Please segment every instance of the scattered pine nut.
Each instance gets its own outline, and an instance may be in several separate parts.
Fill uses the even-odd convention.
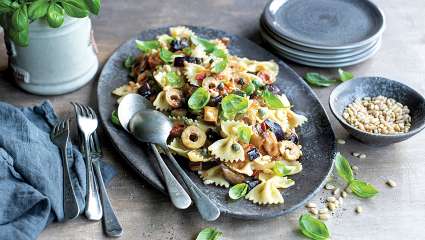
[[[318,215],[318,209],[316,208],[311,208],[310,207],[309,212],[314,215]]]
[[[340,191],[341,193],[340,188],[336,188],[333,192],[333,195],[337,196],[340,195]]]
[[[321,209],[317,212],[320,214],[327,214],[329,212],[327,208],[322,208],[324,209]]]
[[[359,169],[359,167],[355,165],[354,165],[351,167],[353,171],[358,171]]]
[[[335,188],[335,186],[329,183],[328,182],[325,186],[325,189],[330,190],[336,189]]]
[[[327,213],[323,214],[319,214],[319,219],[322,220],[328,220],[329,218],[329,214]]]
[[[328,202],[332,202],[332,203],[336,201],[336,198],[332,196],[330,197],[329,197],[325,200]]]
[[[397,186],[396,182],[393,180],[390,179],[386,181],[386,184],[391,187],[392,187],[392,188]]]
[[[361,206],[357,206],[355,209],[355,211],[358,215],[359,214],[363,212],[363,208]]]
[[[337,139],[337,143],[340,144],[344,144],[347,142],[343,139]]]
[[[315,208],[318,206],[314,203],[311,202],[307,204],[306,207],[309,208]]]
[[[360,155],[361,154],[357,152],[353,152],[352,155],[355,157],[359,157]]]
[[[346,191],[342,191],[341,196],[342,198],[346,198],[347,196],[347,192]]]
[[[330,211],[334,211],[337,207],[334,203],[330,202],[327,204],[327,206]]]
[[[367,157],[366,154],[363,153],[359,155],[360,160],[361,159],[365,159]]]
[[[338,200],[339,204],[342,205],[343,203],[343,198],[341,196]]]

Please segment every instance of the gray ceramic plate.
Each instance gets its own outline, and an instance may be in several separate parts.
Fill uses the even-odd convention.
[[[199,27],[190,27],[194,32],[205,38],[229,37],[231,40],[230,53],[240,56],[260,60],[274,60],[279,64],[280,68],[277,85],[286,93],[293,104],[295,111],[306,116],[310,120],[299,131],[304,155],[301,161],[304,169],[301,173],[292,177],[297,184],[282,193],[286,204],[270,206],[258,206],[246,200],[234,201],[229,201],[226,189],[209,185],[204,185],[195,173],[188,171],[189,175],[193,180],[219,207],[222,213],[235,217],[246,219],[264,219],[278,216],[288,213],[301,206],[317,192],[323,185],[332,168],[333,158],[336,152],[335,137],[328,118],[323,107],[313,92],[296,73],[276,57],[257,45],[246,39],[220,31]],[[146,150],[146,146],[137,142],[124,131],[111,124],[110,117],[111,113],[116,107],[116,99],[110,95],[113,89],[127,82],[127,71],[122,67],[122,63],[127,56],[139,53],[134,44],[134,39],[150,40],[161,34],[168,32],[168,28],[161,28],[143,32],[136,37],[126,42],[115,51],[104,66],[99,79],[98,88],[98,103],[100,115],[104,126],[112,141],[124,158],[136,172],[155,187],[163,191],[163,186],[150,163],[151,154]]]
[[[324,54],[304,52],[290,47],[280,43],[267,34],[263,29],[260,29],[261,35],[266,42],[283,52],[291,56],[300,58],[315,60],[323,62],[329,61],[333,62],[340,61],[348,61],[348,59],[362,58],[364,56],[368,55],[375,48],[380,44],[381,38],[378,38],[376,42],[374,42],[366,47],[352,52],[333,54]]]
[[[359,47],[350,48],[338,49],[327,49],[308,47],[301,45],[299,45],[290,41],[286,40],[275,33],[264,23],[264,11],[260,20],[260,29],[264,30],[267,34],[275,40],[279,42],[279,43],[300,51],[309,53],[318,54],[327,54],[331,55],[340,54],[345,54],[349,53],[362,51],[365,48],[367,48],[374,44],[374,42],[369,43],[361,46]]]
[[[351,48],[364,45],[374,41],[380,36],[384,29],[385,23],[384,13],[374,4],[367,0],[273,0],[266,7],[264,15],[265,22],[270,28],[274,32],[285,39],[303,46],[327,49],[338,49]]]

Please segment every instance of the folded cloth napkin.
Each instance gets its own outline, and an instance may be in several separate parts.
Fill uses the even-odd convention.
[[[63,203],[63,177],[62,162],[59,150],[50,139],[50,129],[59,120],[50,102],[46,101],[39,106],[28,108],[18,108],[8,104],[0,102],[0,239],[7,239],[26,240],[35,239],[46,226],[54,220],[59,221],[64,220]],[[85,164],[80,152],[71,146],[67,150],[73,154],[73,160],[69,164],[72,180],[80,208],[84,210],[86,186]],[[102,163],[102,172],[105,182],[109,182],[116,173],[110,165]]]

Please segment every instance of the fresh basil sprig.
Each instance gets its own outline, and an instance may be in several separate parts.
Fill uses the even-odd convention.
[[[28,18],[27,6],[24,4],[23,4],[13,13],[11,21],[12,28],[17,31],[22,31],[28,28],[29,21]]]
[[[29,6],[28,10],[28,14],[31,19],[37,19],[45,16],[47,13],[49,5],[49,2],[46,0],[36,0]]]
[[[248,108],[249,103],[248,98],[244,97],[234,94],[230,94],[228,95],[222,99],[221,106],[222,111],[223,115],[226,119],[233,119],[236,115],[236,114],[245,112]]]
[[[214,52],[215,49],[216,51],[216,44],[213,43],[206,39],[200,37],[194,36],[192,36],[191,39],[192,43],[194,43],[196,45],[200,45],[204,48],[205,52],[210,53]]]
[[[157,49],[161,46],[160,45],[159,41],[156,40],[146,41],[135,40],[137,48],[144,53],[148,53],[152,51],[153,49]]]
[[[178,88],[182,87],[184,84],[184,82],[182,78],[178,75],[176,71],[171,71],[167,73],[166,76],[167,81],[170,86]]]
[[[264,90],[261,96],[264,101],[269,108],[274,109],[278,109],[288,107],[290,106],[285,106],[279,98],[275,95],[269,91],[268,90]]]
[[[224,59],[220,61],[215,61],[213,64],[213,66],[211,72],[216,73],[220,73],[225,70],[226,66],[227,68],[228,60],[226,59]]]
[[[123,64],[124,68],[128,69],[129,70],[130,70],[135,62],[135,58],[133,56],[129,56],[124,60]]]
[[[247,194],[248,190],[248,184],[244,183],[240,183],[235,185],[230,188],[228,194],[231,199],[235,200],[239,199],[243,197]]]
[[[309,214],[303,214],[299,219],[299,225],[301,233],[307,237],[314,240],[325,240],[330,238],[330,233],[325,223],[316,218],[315,218]]]
[[[293,174],[296,170],[297,168],[296,166],[292,166],[286,165],[280,161],[276,161],[274,166],[273,168],[273,172],[277,175],[282,177],[285,176]]]
[[[342,83],[343,82],[353,79],[353,73],[348,71],[344,71],[343,69],[339,68],[338,71],[339,75],[339,79]]]
[[[353,193],[359,197],[364,198],[370,198],[375,196],[379,191],[372,185],[371,184],[360,180],[355,179],[350,182],[349,186]]]
[[[161,60],[164,61],[164,62],[169,64],[173,62],[174,58],[173,57],[173,53],[170,51],[166,49],[162,48],[161,47],[159,55]]]
[[[53,28],[57,28],[61,26],[63,24],[64,20],[64,10],[62,6],[55,2],[51,2],[48,9],[47,15],[47,19],[49,26]]]
[[[206,228],[204,228],[198,235],[196,239],[197,240],[218,240],[222,237],[223,233],[214,228],[208,227]]]
[[[89,15],[89,11],[87,7],[84,2],[77,0],[63,0],[62,3],[62,5],[66,14],[72,17],[81,18],[85,17]]]
[[[332,80],[325,76],[318,73],[312,72],[311,73],[307,73],[305,76],[305,79],[310,85],[322,87],[327,87],[337,83],[337,81],[336,80]]]
[[[249,143],[252,135],[252,129],[250,127],[244,126],[240,126],[239,128],[238,126],[237,132],[239,139],[245,143]]]
[[[337,153],[335,160],[335,165],[338,175],[347,182],[349,187],[356,196],[363,198],[370,198],[375,196],[379,191],[371,184],[354,178],[354,176],[350,165],[347,159],[339,153]]]
[[[350,165],[347,159],[339,153],[337,153],[335,161],[335,165],[338,175],[342,178],[348,183],[355,179]]]
[[[205,106],[208,104],[210,97],[209,91],[201,87],[198,88],[198,89],[193,92],[188,101],[188,104],[189,108],[195,111],[199,111]]]
[[[114,110],[111,115],[111,121],[114,125],[119,126],[121,126],[118,116],[118,114],[116,110]]]

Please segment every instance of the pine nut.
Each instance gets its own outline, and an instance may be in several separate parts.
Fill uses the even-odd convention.
[[[322,220],[328,220],[329,218],[329,214],[327,213],[323,214],[319,214],[319,219]]]
[[[367,157],[366,154],[363,153],[358,156],[360,157],[358,158],[363,159]]]
[[[340,188],[336,188],[333,192],[333,195],[337,196],[340,195],[340,191],[341,193]]]
[[[396,182],[394,180],[388,179],[390,180],[387,180],[386,184],[391,187],[392,187],[392,188],[397,186]]]
[[[355,211],[358,215],[359,214],[363,212],[363,208],[361,206],[357,206],[355,209]]]
[[[314,203],[311,202],[307,204],[306,207],[309,208],[315,208],[318,206]]]
[[[336,200],[336,198],[331,196],[332,197],[329,197],[325,200],[328,202],[335,202]]]
[[[360,155],[361,154],[357,152],[353,152],[352,155],[355,157],[359,157]]]
[[[316,208],[311,208],[310,207],[309,212],[314,215],[318,215],[318,209]]]
[[[331,190],[335,189],[335,186],[329,183],[328,182],[325,186],[326,191],[327,190]]]
[[[346,143],[347,142],[343,139],[337,139],[337,143],[342,145]]]

